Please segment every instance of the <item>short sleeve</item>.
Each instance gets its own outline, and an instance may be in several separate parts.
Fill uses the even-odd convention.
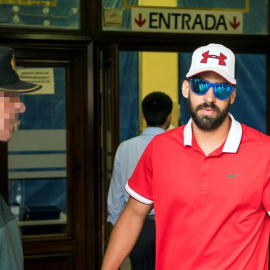
[[[153,204],[152,187],[152,175],[153,177],[152,162],[151,156],[152,150],[152,141],[151,141],[146,148],[144,152],[139,160],[135,169],[131,177],[128,181],[126,185],[126,190],[129,194],[131,196],[137,200],[145,204]]]

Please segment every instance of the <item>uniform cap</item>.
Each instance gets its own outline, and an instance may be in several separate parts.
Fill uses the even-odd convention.
[[[19,93],[32,92],[40,89],[43,86],[21,80],[20,80],[19,76],[17,73],[14,54],[13,49],[8,47],[0,46],[0,91],[9,92],[15,92]]]

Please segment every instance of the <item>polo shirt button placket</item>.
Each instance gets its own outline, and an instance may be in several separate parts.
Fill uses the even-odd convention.
[[[207,193],[208,189],[208,166],[209,168],[208,163],[209,165],[208,159],[206,156],[202,162],[201,175],[201,182],[199,188],[200,193]]]

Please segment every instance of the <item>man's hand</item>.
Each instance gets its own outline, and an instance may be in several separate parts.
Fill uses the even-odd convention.
[[[123,261],[129,254],[135,244],[140,233],[145,220],[147,216],[152,209],[154,205],[147,205],[140,202],[131,197],[130,197],[122,213],[116,223],[112,231],[110,238],[104,258],[101,270],[118,270],[120,266]]]

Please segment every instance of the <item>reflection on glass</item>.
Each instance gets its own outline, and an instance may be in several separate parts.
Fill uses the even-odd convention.
[[[9,204],[18,221],[19,226],[23,235],[66,233],[67,208],[66,203],[66,121],[65,68],[23,68],[18,71],[23,78],[34,81],[43,85],[43,88],[39,91],[21,96],[22,101],[26,104],[26,112],[20,116],[13,138],[8,144],[8,167],[9,189]]]
[[[29,28],[58,29],[80,29],[80,0],[0,0],[0,27],[11,27],[16,28],[25,27]]]

